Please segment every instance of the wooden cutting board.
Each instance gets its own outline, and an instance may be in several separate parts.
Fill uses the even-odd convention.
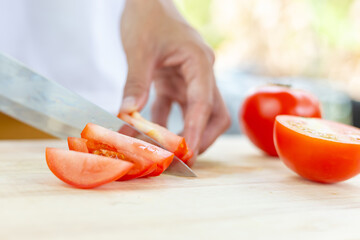
[[[122,239],[353,239],[360,239],[360,177],[338,184],[326,185],[309,182],[298,177],[288,170],[278,159],[265,157],[254,148],[246,139],[239,137],[224,137],[219,139],[213,147],[200,158],[194,168],[199,178],[184,178],[166,175],[155,178],[141,179],[125,182],[115,182],[93,190],[75,189],[59,181],[47,168],[44,157],[44,146],[67,147],[64,141],[54,140],[0,141],[0,239]]]

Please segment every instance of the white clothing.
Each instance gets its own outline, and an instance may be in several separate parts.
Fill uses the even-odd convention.
[[[103,108],[112,113],[118,113],[121,101],[123,88],[127,73],[126,59],[121,45],[120,28],[120,20],[125,0],[0,0],[0,51],[17,59],[45,77],[55,80],[67,88],[79,94]]]

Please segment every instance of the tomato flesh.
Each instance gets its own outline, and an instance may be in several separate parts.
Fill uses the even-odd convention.
[[[88,140],[83,138],[79,138],[69,137],[68,140],[69,149],[82,152],[86,152],[97,155],[102,156],[128,161],[134,164],[133,168],[128,172],[126,176],[123,176],[120,180],[128,180],[149,175],[151,172],[155,171],[157,167],[156,163],[148,159],[135,159],[127,156],[123,153],[112,147],[108,145],[91,140]]]
[[[89,122],[81,133],[81,137],[86,139],[91,142],[101,143],[103,148],[105,145],[105,150],[115,151],[121,154],[120,157],[124,156],[124,160],[129,161],[135,164],[134,168],[130,170],[128,174],[121,178],[121,180],[128,180],[134,178],[146,176],[156,176],[162,173],[172,162],[174,155],[168,151],[141,140],[126,136],[122,134],[115,132]],[[99,150],[96,146],[95,150]]]
[[[277,116],[274,129],[274,140],[277,151],[282,161],[291,169],[304,178],[314,181],[326,183],[333,183],[343,181],[353,177],[360,172],[360,129],[340,123],[314,118],[305,118],[289,116]]]
[[[69,150],[77,151],[80,152],[89,153],[89,151],[87,145],[87,140],[82,138],[70,137],[69,136],[67,140],[68,144]]]
[[[68,141],[69,150],[72,150],[80,152],[89,153],[101,156],[110,157],[115,159],[126,160],[124,155],[123,154],[116,151],[116,149],[112,149],[108,146],[104,144],[98,143],[94,141],[89,140],[82,138],[70,137],[69,136]]]
[[[158,142],[165,148],[176,155],[178,158],[182,159],[188,152],[189,148],[184,138],[177,135],[173,133],[167,129],[157,124],[151,122],[145,119],[137,112],[134,112],[130,114],[123,114],[121,113],[117,116],[140,131],[144,133]]]
[[[125,161],[117,160],[111,158],[80,152],[51,148],[46,148],[46,161],[49,168],[53,173],[53,174],[66,183],[79,188],[93,188],[116,180],[127,174],[133,166],[133,164]]]
[[[321,118],[320,104],[316,97],[308,92],[287,87],[275,85],[267,85],[259,88],[245,98],[244,102],[239,112],[239,120],[242,130],[252,142],[256,146],[270,156],[278,156],[274,145],[273,136],[273,131],[276,115],[292,115],[296,116]]]

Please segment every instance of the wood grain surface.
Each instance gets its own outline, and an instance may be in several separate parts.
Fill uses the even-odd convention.
[[[44,156],[45,146],[66,147],[66,142],[58,140],[46,140],[0,141],[0,239],[153,239],[360,239],[360,177],[339,184],[327,185],[313,183],[302,179],[291,172],[277,158],[267,158],[255,149],[244,137],[222,137],[198,161],[194,168],[199,178],[184,178],[166,175],[155,178],[141,179],[125,182],[116,182],[91,190],[75,189],[61,182],[47,168]]]

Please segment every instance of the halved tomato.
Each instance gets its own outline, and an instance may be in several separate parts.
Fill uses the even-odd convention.
[[[291,169],[304,178],[314,181],[326,183],[333,183],[346,180],[357,175],[360,171],[360,129],[340,123],[314,118],[306,118],[283,115],[276,117],[274,132],[274,140],[276,149],[282,161]]]
[[[165,128],[157,124],[151,122],[145,119],[137,112],[134,112],[130,114],[123,114],[121,113],[117,116],[140,131],[144,133],[158,142],[165,148],[176,155],[178,158],[182,159],[188,153],[189,149],[185,140],[184,137],[179,136]],[[193,152],[190,150],[191,154]]]
[[[122,153],[117,151],[117,149],[111,147],[105,144],[99,143],[92,140],[89,140],[82,138],[69,137],[68,140],[69,149],[75,151],[86,152],[102,156],[109,157],[126,161],[132,162],[134,165],[132,169],[124,176],[119,180],[128,180],[140,177],[146,176],[153,172],[157,169],[157,164],[149,159],[135,159],[127,157]]]
[[[112,131],[92,123],[88,123],[82,132],[80,137],[90,140],[87,144],[89,150],[94,152],[91,148],[96,150],[103,149],[119,153],[122,159],[129,161],[135,164],[134,168],[125,176],[120,179],[122,180],[145,176],[146,173],[149,176],[156,176],[162,173],[172,162],[174,155],[170,152],[146,142]],[[152,166],[156,165],[156,169],[150,173],[148,167],[150,162]],[[89,144],[95,144],[95,146],[89,147]]]
[[[133,164],[125,161],[117,160],[111,158],[80,152],[51,148],[46,148],[46,161],[49,168],[53,173],[56,176],[61,180],[69,184],[79,188],[92,188],[111,182],[124,176],[133,166]]]

